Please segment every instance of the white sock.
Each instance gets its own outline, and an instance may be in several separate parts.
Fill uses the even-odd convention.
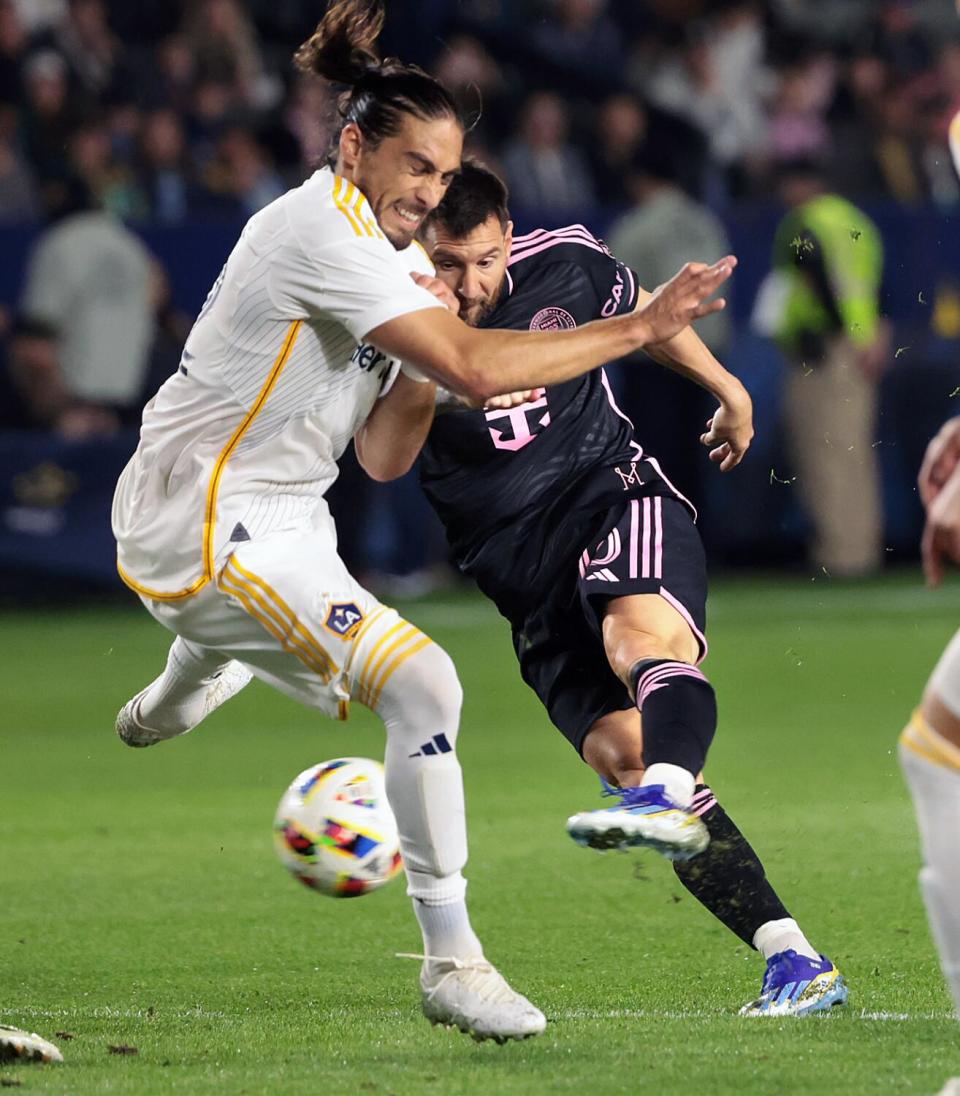
[[[919,825],[922,849],[925,864],[920,874],[920,885],[942,968],[956,1007],[960,1012],[960,856],[956,853],[960,839],[960,750],[937,734],[917,714],[901,737],[900,754],[901,765],[912,795]]]
[[[809,942],[793,918],[784,918],[765,922],[754,934],[753,944],[766,961],[778,953],[791,949],[800,955],[816,961],[820,960],[820,954]]]
[[[694,775],[680,766],[668,763],[655,763],[646,769],[641,781],[641,786],[653,785],[657,784],[663,785],[667,795],[678,804],[684,806],[689,806],[692,800],[696,784]]]
[[[483,947],[472,929],[465,901],[462,899],[440,905],[430,904],[414,898],[414,910],[422,932],[424,944],[424,954],[433,958],[451,958],[466,959],[483,957]],[[428,962],[428,971],[432,965]]]
[[[134,713],[137,720],[143,726],[164,734],[179,734],[193,727],[203,718],[207,689],[214,674],[220,671],[226,663],[222,654],[177,637],[171,646],[165,670],[149,687],[140,700]]]

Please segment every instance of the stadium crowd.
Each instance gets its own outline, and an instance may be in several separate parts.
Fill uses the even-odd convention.
[[[943,151],[949,119],[960,106],[960,43],[950,5],[921,0],[614,0],[391,0],[384,47],[439,74],[477,120],[470,144],[508,172],[516,206],[539,217],[561,217],[630,204],[632,169],[639,154],[669,145],[686,188],[715,208],[766,196],[779,164],[802,157],[818,157],[852,197],[950,205],[960,198],[959,187]],[[322,0],[0,0],[0,222],[42,217],[46,194],[71,174],[81,175],[101,206],[131,221],[179,222],[192,216],[250,215],[303,176],[325,151],[330,114],[324,88],[294,74],[291,51],[323,12]]]

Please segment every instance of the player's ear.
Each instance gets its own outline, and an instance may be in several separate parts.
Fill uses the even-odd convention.
[[[355,168],[360,158],[363,147],[363,136],[358,126],[354,123],[349,123],[344,126],[340,136],[339,147],[339,159],[345,170],[349,171]]]
[[[507,253],[511,250],[513,237],[513,231],[514,225],[512,221],[508,219],[504,231],[504,241]]]

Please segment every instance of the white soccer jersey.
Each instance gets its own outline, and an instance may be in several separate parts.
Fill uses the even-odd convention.
[[[113,521],[121,576],[137,593],[160,600],[175,600],[193,594],[214,578],[231,545],[278,530],[311,527],[325,508],[322,497],[338,474],[335,463],[380,396],[394,380],[399,364],[363,341],[369,331],[397,316],[442,305],[411,280],[410,271],[434,272],[429,260],[418,244],[398,253],[381,232],[365,199],[353,185],[326,168],[255,215],[245,227],[189,335],[178,372],[168,379],[144,411],[139,447],[120,478],[114,500]]]

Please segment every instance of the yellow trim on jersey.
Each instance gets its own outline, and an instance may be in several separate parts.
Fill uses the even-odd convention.
[[[382,691],[387,681],[398,668],[410,658],[432,642],[429,637],[421,633],[421,639],[400,653],[384,670],[379,682],[376,686],[371,698],[370,708],[375,711],[379,702]]]
[[[332,197],[335,205],[346,218],[350,224],[356,236],[360,237],[364,235],[363,229],[357,221],[348,204],[352,188],[352,184],[339,175],[335,175],[332,192]]]
[[[141,584],[127,574],[118,561],[117,565],[118,573],[125,584],[139,594],[160,601],[171,601],[183,599],[199,591],[214,577],[213,542],[216,523],[216,506],[219,487],[225,465],[242,438],[267,401],[289,358],[303,321],[297,320],[290,324],[283,344],[271,370],[254,403],[219,455],[208,486],[205,505],[202,539],[203,574],[183,590],[172,592],[158,591]]]
[[[412,242],[414,246],[418,247],[419,249],[431,264],[431,268],[433,269],[432,259],[423,244],[419,240],[415,239]]]
[[[900,736],[901,745],[934,764],[960,772],[960,748],[945,739],[930,727],[918,708],[913,714],[909,723]]]
[[[164,592],[155,590],[139,583],[127,573],[118,560],[116,564],[118,573],[124,584],[139,594],[148,597],[153,600],[164,601],[174,601],[183,599],[191,596],[207,585],[211,577],[205,573],[191,585],[179,591],[173,592]]]
[[[344,214],[357,237],[385,238],[376,221],[375,217],[366,215],[369,208],[364,195],[353,183],[340,176],[335,174],[332,192],[332,196],[335,206]]]
[[[326,684],[338,672],[338,668],[327,652],[284,600],[266,581],[241,565],[235,556],[231,557],[221,572],[219,584],[225,590],[224,580],[228,581],[234,589],[227,591],[235,594],[238,586],[250,596],[273,622],[279,631],[270,631],[279,639],[283,647],[317,672]],[[263,623],[262,617],[252,612],[256,617]]]
[[[213,541],[216,522],[216,504],[220,481],[227,462],[249,427],[262,409],[278,380],[289,358],[303,322],[303,320],[291,321],[285,341],[270,373],[253,405],[218,457],[208,489],[204,526],[203,556],[205,573],[209,576],[213,576],[214,566]]]

